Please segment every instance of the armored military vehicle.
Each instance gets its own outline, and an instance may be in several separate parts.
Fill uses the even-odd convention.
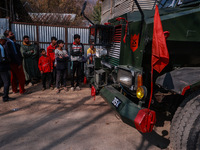
[[[200,0],[155,0],[155,5],[157,4],[164,34],[166,38],[166,42],[169,55],[169,63],[160,73],[153,71],[153,89],[151,89],[151,73],[152,67],[151,63],[154,20],[155,9],[149,10],[142,10],[137,0],[133,0],[138,7],[138,11],[127,13],[111,19],[104,25],[95,25],[90,21],[93,25],[90,28],[89,42],[94,42],[96,46],[101,46],[97,50],[97,56],[95,57],[94,72],[94,77],[91,81],[92,89],[102,96],[105,100],[118,114],[124,122],[144,133],[151,132],[156,122],[158,112],[162,114],[164,118],[171,120],[170,138],[170,142],[173,149],[180,150],[187,149],[189,150],[200,149]],[[152,90],[152,100],[148,108],[151,95]],[[84,11],[81,12],[84,16]]]

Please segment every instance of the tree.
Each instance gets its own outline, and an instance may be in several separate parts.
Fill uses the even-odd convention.
[[[92,13],[93,22],[96,24],[100,24],[101,22],[101,2],[100,4],[99,0],[95,3],[97,4],[94,6],[93,15]]]

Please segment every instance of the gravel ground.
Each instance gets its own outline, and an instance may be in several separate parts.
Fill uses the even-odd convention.
[[[41,91],[41,84],[36,85],[26,87],[33,93],[26,95],[10,94],[11,98],[15,96],[16,100],[4,103],[1,100],[0,105],[0,149],[3,150],[68,150],[142,150],[153,150],[168,149],[169,141],[169,127],[170,123],[165,121],[165,127],[156,127],[152,133],[145,134],[143,135],[133,128],[123,123],[110,108],[104,100],[100,96],[96,96],[95,102],[90,95],[90,87],[85,86],[79,91],[70,92],[70,91],[66,92],[62,90],[58,95],[55,90],[48,89],[44,91]]]

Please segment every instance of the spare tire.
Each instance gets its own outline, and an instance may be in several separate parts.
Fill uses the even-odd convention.
[[[171,147],[175,150],[200,150],[200,93],[198,92],[196,92],[186,98],[178,108],[172,120],[170,132],[170,143]]]

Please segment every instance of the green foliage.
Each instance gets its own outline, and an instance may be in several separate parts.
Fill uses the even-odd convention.
[[[96,4],[94,7],[93,14],[92,15],[92,19],[95,24],[100,24],[101,22],[101,4],[98,0]]]

